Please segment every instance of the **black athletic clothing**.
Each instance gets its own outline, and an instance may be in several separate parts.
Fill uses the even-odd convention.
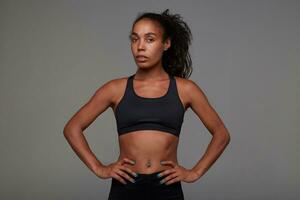
[[[122,135],[131,131],[142,130],[157,130],[164,131],[179,137],[182,125],[184,118],[185,109],[179,97],[175,78],[169,74],[169,86],[167,92],[162,96],[156,98],[152,98],[142,97],[136,94],[133,87],[133,81],[135,73],[127,78],[125,93],[117,106],[115,110],[115,119],[116,117],[118,135]]]
[[[133,183],[127,179],[123,178],[128,184],[123,184],[118,179],[112,178],[111,182],[111,186],[109,194],[108,200],[184,200],[184,195],[182,187],[181,181],[178,181],[169,185],[163,184],[165,183],[160,184],[160,180],[161,180],[167,176],[157,177],[158,173],[163,172],[162,171],[149,174],[144,174],[138,173],[138,177],[134,177],[128,173],[128,175],[132,177],[135,181],[135,183]]]

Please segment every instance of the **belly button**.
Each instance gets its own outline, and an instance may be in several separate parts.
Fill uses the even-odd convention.
[[[151,167],[151,163],[149,159],[146,164],[146,165],[148,168]]]

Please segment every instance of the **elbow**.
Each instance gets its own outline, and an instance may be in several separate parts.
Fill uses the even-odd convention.
[[[70,135],[72,131],[70,130],[72,130],[70,126],[66,125],[63,130],[63,134],[65,138],[66,136],[66,138]]]
[[[228,145],[230,143],[231,137],[227,129],[225,127],[225,131],[223,131],[223,140],[226,145]]]
[[[230,143],[231,137],[229,133],[227,131],[225,138],[224,136],[225,139],[224,140],[226,141],[226,145],[228,145]]]
[[[76,132],[80,131],[80,128],[77,126],[72,125],[70,124],[66,124],[63,130],[63,134],[65,138],[69,138],[69,137],[74,135]]]
[[[220,136],[218,139],[220,145],[223,146],[227,146],[230,142],[230,135],[228,134],[223,135],[225,136]]]
[[[72,126],[69,120],[65,125],[63,129],[63,134],[65,135],[69,134],[69,133],[72,128]]]
[[[217,137],[215,138],[218,139],[220,144],[223,145],[227,146],[230,143],[231,137],[229,133],[226,128],[222,128],[215,132],[217,134],[212,134]]]

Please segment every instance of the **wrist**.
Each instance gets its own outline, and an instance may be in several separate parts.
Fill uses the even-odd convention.
[[[92,171],[93,171],[94,174],[101,178],[103,177],[103,170],[105,166],[103,165],[98,165],[94,167]]]
[[[203,174],[201,170],[198,170],[194,168],[193,168],[190,170],[196,174],[199,179]]]

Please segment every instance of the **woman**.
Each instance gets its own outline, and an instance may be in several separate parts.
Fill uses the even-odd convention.
[[[192,35],[190,29],[178,14],[174,15],[169,14],[168,9],[160,14],[152,13],[141,13],[133,23],[130,36],[131,48],[136,63],[138,67],[136,73],[130,76],[109,81],[99,88],[88,102],[69,120],[64,129],[64,135],[73,149],[83,162],[99,177],[103,179],[112,178],[108,200],[141,199],[163,199],[183,200],[184,196],[181,185],[182,181],[189,183],[194,182],[201,177],[221,154],[229,142],[230,138],[228,131],[216,112],[209,103],[205,95],[198,85],[187,79],[192,70],[191,65],[192,64],[188,50]],[[82,133],[104,110],[111,106],[116,118],[120,150],[120,154],[118,160],[106,166],[101,163],[91,151],[85,138]],[[187,169],[177,163],[177,149],[181,127],[183,122],[185,112],[188,108],[192,109],[198,116],[213,136],[206,152],[199,162],[191,169]]]

